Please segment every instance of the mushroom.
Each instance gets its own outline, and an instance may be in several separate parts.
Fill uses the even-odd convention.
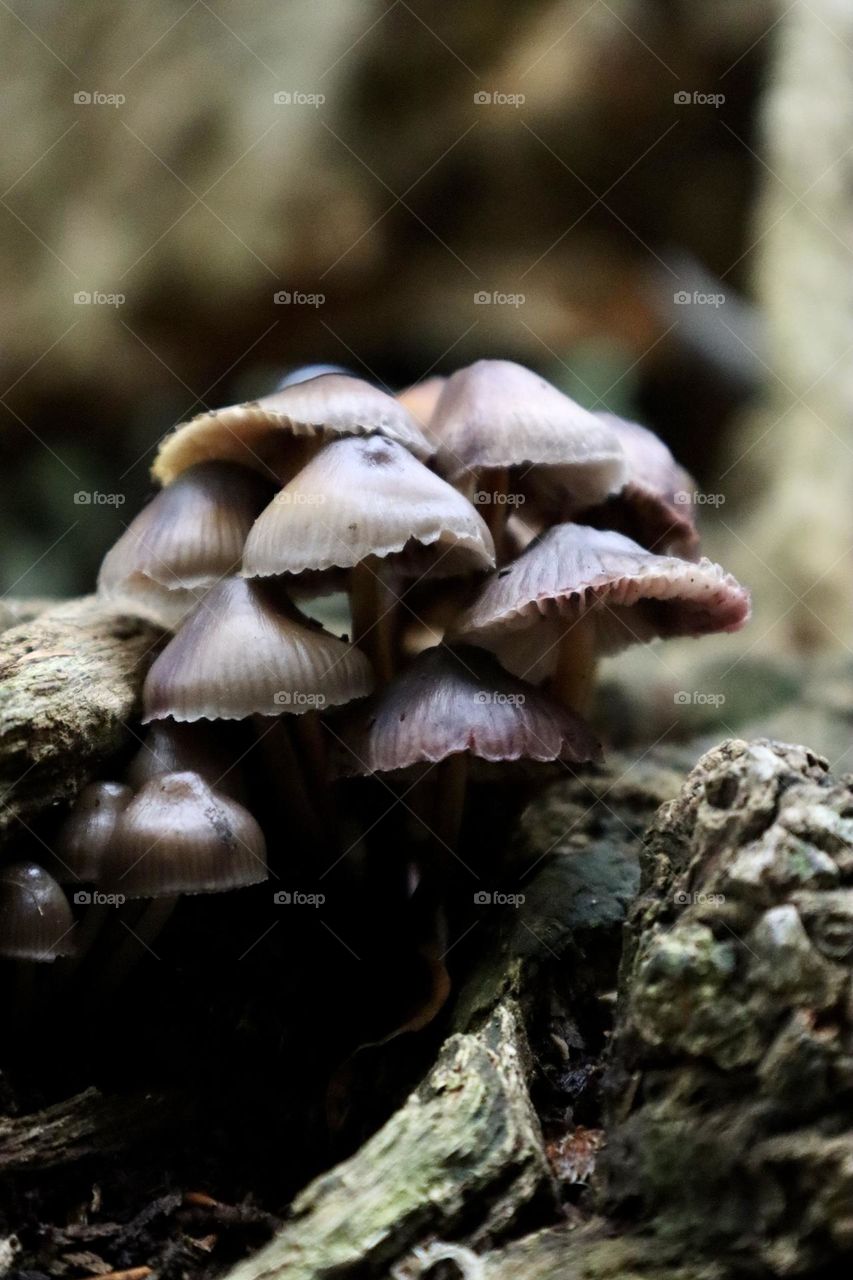
[[[601,748],[588,726],[575,714],[542,691],[505,671],[491,654],[469,645],[440,645],[423,652],[385,688],[364,703],[343,713],[335,727],[337,742],[334,771],[339,778],[377,774],[401,777],[426,775],[434,765],[442,766],[441,798],[433,818],[441,844],[453,850],[458,835],[469,763],[478,780],[506,777],[505,765],[523,763],[576,765],[600,759]]]
[[[747,622],[750,611],[749,593],[719,566],[704,558],[695,563],[670,556],[657,556],[619,533],[565,523],[554,526],[534,542],[513,563],[491,575],[472,604],[457,619],[453,639],[490,648],[509,670],[531,679],[553,678],[556,693],[568,704],[582,710],[588,703],[597,658],[658,637],[695,636],[720,631],[736,631]]]
[[[603,529],[612,529],[625,534],[649,550],[692,560],[698,559],[700,539],[692,514],[691,496],[696,486],[692,478],[675,460],[667,446],[652,432],[641,425],[605,413],[600,416],[616,434],[622,445],[627,465],[626,481],[621,491],[583,513],[584,523]]]
[[[244,543],[253,522],[271,495],[270,486],[248,468],[224,462],[206,462],[190,467],[179,476],[173,485],[162,491],[140,512],[107,554],[99,571],[98,590],[102,596],[142,601],[159,610],[170,623],[178,624],[211,585],[238,568]]]
[[[232,799],[243,803],[246,789],[234,758],[243,753],[228,735],[221,733],[226,726],[203,723],[175,723],[169,720],[158,720],[150,725],[143,741],[125,770],[125,780],[135,792],[154,779],[170,773],[190,771],[198,774],[209,784]]]
[[[260,827],[246,808],[209,785],[198,773],[187,771],[161,775],[144,784],[119,818],[104,882],[126,898],[160,898],[188,894],[215,893],[257,884],[267,879],[266,846]]]
[[[403,445],[419,457],[429,457],[432,448],[412,415],[392,397],[366,381],[347,374],[329,373],[291,384],[259,400],[208,412],[180,426],[162,442],[152,472],[163,485],[170,485],[186,468],[211,459],[235,461],[283,481],[291,477],[321,444],[342,436],[382,435]]]
[[[23,861],[0,868],[0,956],[30,962],[52,962],[59,958],[74,955],[73,934],[74,920],[70,905],[59,883],[44,868],[33,862]]]
[[[397,394],[396,398],[413,416],[429,435],[429,424],[447,380],[445,377],[434,375],[412,385]]]
[[[447,381],[430,421],[430,434],[438,445],[437,468],[454,484],[464,484],[485,507],[500,561],[503,553],[503,533],[510,508],[532,494],[557,492],[568,504],[592,506],[620,488],[625,478],[625,462],[618,436],[604,421],[587,411],[535,373],[507,360],[482,360],[453,374]]]
[[[101,781],[87,784],[80,793],[72,809],[60,827],[54,845],[55,876],[60,883],[83,884],[97,884],[101,876],[104,862],[108,854],[118,820],[134,794],[131,787],[118,782]]]
[[[269,586],[231,577],[213,588],[151,666],[143,688],[144,723],[168,717],[181,721],[246,718],[253,715],[303,714],[314,709],[337,705],[370,693],[373,681],[370,666],[363,654],[302,617],[284,596]]]
[[[273,500],[255,522],[245,546],[242,573],[247,578],[349,569],[354,640],[368,649],[380,674],[387,680],[391,672],[389,629],[385,620],[390,612],[388,570],[392,564],[401,572],[446,576],[484,570],[494,566],[493,543],[486,524],[468,500],[394,441],[374,437],[344,439],[326,446]]]
[[[149,948],[171,916],[180,896],[225,892],[262,883],[268,876],[265,839],[257,822],[244,806],[214,789],[197,773],[186,771],[158,776],[145,784],[120,816],[101,883],[121,903],[126,899],[146,899],[149,903],[127,928],[129,933],[111,958],[110,972],[100,981],[101,995],[117,987],[139,955],[138,946]]]

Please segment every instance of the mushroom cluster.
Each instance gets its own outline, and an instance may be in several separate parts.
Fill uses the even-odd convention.
[[[174,634],[151,666],[142,694],[148,738],[119,781],[95,783],[83,792],[57,839],[55,877],[150,901],[157,921],[179,895],[229,890],[258,882],[271,869],[315,863],[318,875],[357,849],[359,866],[409,902],[485,853],[472,836],[474,807],[502,813],[506,797],[523,798],[537,780],[594,763],[602,750],[586,721],[596,661],[640,641],[739,629],[749,617],[748,593],[717,565],[701,558],[688,495],[694,486],[660,440],[642,427],[582,408],[536,374],[512,362],[484,359],[445,378],[432,378],[394,397],[345,371],[308,371],[261,400],[208,412],[179,427],[162,442],[152,472],[162,488],[106,555],[98,592],[128,610],[153,612]],[[252,768],[273,784],[276,840],[269,825],[270,787],[260,808],[223,747],[224,721],[244,721],[257,749]],[[432,892],[434,907],[414,943],[429,950],[437,990],[447,988],[437,949],[443,895]],[[0,884],[0,912],[26,891],[18,872]],[[291,838],[283,851],[281,819]]]

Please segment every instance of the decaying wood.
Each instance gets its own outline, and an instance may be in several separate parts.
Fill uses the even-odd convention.
[[[163,633],[154,623],[117,613],[92,596],[54,607],[35,619],[14,627],[0,636],[0,837],[19,821],[26,824],[45,809],[76,794],[100,762],[131,741],[127,725],[138,712],[141,682]]]
[[[853,780],[833,778],[825,761],[802,747],[732,740],[703,757],[677,799],[661,810],[646,843],[642,891],[631,913],[611,1061],[611,1123],[606,1163],[606,1202],[609,1209],[637,1215],[691,1251],[765,1267],[771,1274],[803,1274],[849,1257],[853,1251],[853,1034],[850,999],[853,964]]]
[[[32,620],[56,605],[58,601],[36,597],[19,599],[11,598],[0,599],[0,633],[12,627]]]
[[[315,1181],[294,1201],[290,1220],[271,1244],[231,1272],[231,1280],[309,1280],[324,1275],[342,1277],[363,1271],[366,1257],[377,1270],[388,1264],[431,1230],[456,1233],[464,1226],[476,1237],[505,1232],[530,1200],[549,1193],[551,1178],[525,1082],[527,1047],[517,1010],[510,1003],[501,1005],[480,1033],[449,1037],[432,1072],[399,1112],[350,1160]]]
[[[110,1099],[91,1087],[82,1093],[34,1114],[11,1118],[0,1117],[0,1177],[28,1170],[45,1170],[67,1165],[86,1158],[125,1149],[144,1136],[155,1134],[180,1114],[180,1104],[159,1096]]]

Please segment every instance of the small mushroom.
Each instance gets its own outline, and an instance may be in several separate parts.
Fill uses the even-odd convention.
[[[248,468],[224,462],[206,462],[189,468],[168,488],[162,491],[139,513],[105,557],[98,576],[98,593],[109,598],[136,599],[161,611],[167,620],[176,625],[197,603],[208,587],[238,568],[245,540],[254,520],[271,496],[270,486]]]
[[[243,719],[253,715],[275,716],[287,713],[299,715],[369,694],[373,683],[370,665],[363,654],[302,617],[281,592],[241,578],[229,578],[212,589],[151,666],[143,688],[145,723],[167,717],[180,721]]]
[[[55,868],[51,868],[60,883],[83,884],[97,884],[101,877],[105,859],[109,854],[117,822],[133,796],[131,787],[117,782],[101,781],[89,784],[82,789],[70,813],[60,827],[54,845]]]
[[[601,418],[611,427],[621,442],[627,465],[626,481],[621,491],[583,513],[584,523],[603,529],[610,529],[623,533],[650,550],[692,560],[698,559],[700,538],[694,522],[691,496],[696,487],[692,478],[675,460],[667,446],[655,434],[639,424],[627,421],[610,414],[600,414]]]
[[[484,521],[468,500],[393,441],[372,437],[340,440],[325,447],[273,500],[257,520],[247,540],[243,560],[243,575],[250,578],[350,570],[354,641],[364,644],[382,677],[390,678],[390,616],[394,599],[388,574],[447,576],[486,570],[494,565],[493,541]]]
[[[245,807],[211,787],[198,773],[188,771],[163,775],[146,783],[126,808],[117,825],[105,883],[127,898],[157,898],[223,892],[260,883],[267,878],[266,847],[260,827]]]
[[[489,577],[474,601],[457,621],[452,639],[484,646],[496,653],[507,669],[532,680],[553,676],[556,691],[566,703],[582,710],[587,705],[597,658],[617,652],[635,642],[645,643],[659,637],[692,636],[741,629],[750,614],[749,593],[719,566],[706,559],[694,562],[653,554],[621,534],[573,524],[560,524],[550,529],[528,547],[518,559]]]
[[[74,955],[73,933],[74,920],[70,905],[60,885],[44,868],[33,862],[23,861],[0,868],[0,955],[17,960],[43,963]]]
[[[199,722],[191,723],[175,723],[169,720],[158,720],[150,725],[143,741],[127,767],[123,776],[135,793],[147,783],[166,774],[190,771],[198,774],[216,790],[242,803],[245,797],[245,787],[235,760],[241,754],[229,733],[222,733],[227,726]]]
[[[291,384],[259,400],[208,412],[179,427],[162,442],[152,472],[163,485],[170,485],[184,470],[200,462],[214,459],[238,462],[282,481],[291,477],[323,443],[342,436],[382,435],[403,445],[417,456],[427,458],[433,449],[410,413],[392,397],[366,381],[347,374],[329,373]]]
[[[435,375],[413,384],[397,394],[396,398],[413,416],[429,435],[429,424],[447,380],[445,377]]]
[[[439,799],[431,822],[441,845],[454,850],[459,830],[469,765],[479,780],[506,777],[505,765],[522,762],[576,764],[599,760],[602,748],[581,718],[540,690],[505,671],[490,653],[468,645],[440,646],[424,651],[392,682],[366,702],[342,714],[335,729],[338,742],[334,770],[339,777],[381,774],[403,777],[428,773],[431,766],[441,765]]]
[[[448,380],[430,421],[430,433],[438,445],[437,467],[455,484],[467,483],[483,504],[501,562],[503,555],[503,533],[508,513],[529,494],[557,491],[573,506],[595,504],[620,488],[625,478],[625,461],[618,437],[606,423],[580,406],[534,372],[506,360],[482,360],[453,374]]]

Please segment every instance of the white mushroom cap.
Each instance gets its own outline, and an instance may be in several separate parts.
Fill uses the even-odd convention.
[[[585,501],[598,501],[621,487],[626,469],[621,447],[613,431],[600,418],[586,410],[534,372],[510,361],[482,360],[453,374],[448,380],[430,421],[430,432],[438,444],[437,462],[440,470],[454,482],[486,470],[521,468],[533,478],[532,469],[560,468],[560,480]]]
[[[263,585],[232,577],[212,589],[159,656],[149,671],[143,690],[145,722],[170,716],[179,721],[206,719],[240,719],[253,715],[300,714],[349,701],[372,691],[373,675],[366,656],[302,617],[287,601]]]
[[[278,474],[280,461],[295,439],[313,440],[319,443],[342,436],[380,434],[401,444],[420,457],[428,457],[433,450],[414,418],[396,399],[366,381],[347,374],[329,373],[291,384],[259,400],[207,412],[182,425],[162,441],[153,468],[153,475],[166,486],[189,467],[209,459],[234,461],[261,471],[264,475]]]
[[[494,549],[491,536],[480,514],[459,492],[428,469],[399,444],[377,437],[343,439],[326,446],[273,500],[256,521],[247,539],[243,560],[243,576],[254,577],[351,567],[370,556],[385,557],[403,552],[413,542],[432,548],[432,560],[439,573],[485,570],[494,565]]]

